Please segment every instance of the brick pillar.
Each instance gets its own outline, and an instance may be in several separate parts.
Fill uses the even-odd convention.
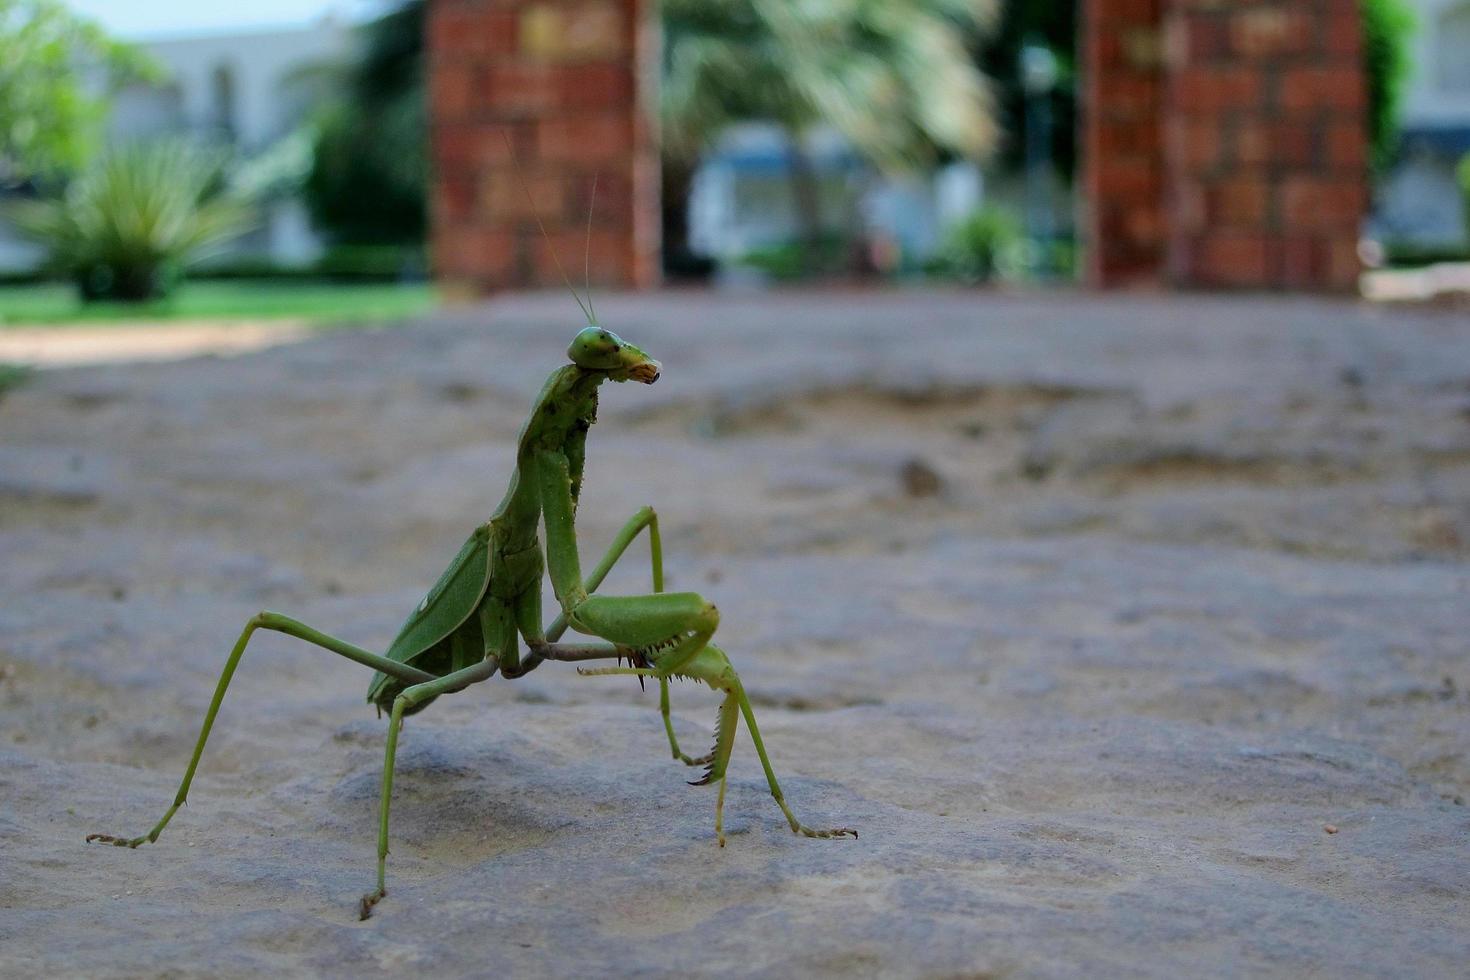
[[[1366,103],[1362,66],[1358,0],[1253,0],[1222,4],[1199,0],[1173,0],[1168,16],[1169,65],[1165,104],[1171,223],[1168,260],[1170,278],[1178,284],[1343,291],[1355,289],[1359,270],[1357,242],[1368,201]]]
[[[1089,279],[1096,284],[1112,286],[1157,280],[1165,255],[1165,182],[1161,120],[1162,88],[1162,0],[1084,0],[1081,21],[1083,58],[1086,66],[1083,121],[1082,160],[1090,246],[1087,251]]]
[[[1091,280],[1103,286],[1153,279],[1183,286],[1352,290],[1358,275],[1357,240],[1368,202],[1366,106],[1357,0],[1086,0],[1085,39],[1088,57],[1086,186],[1091,202]],[[1150,23],[1162,31],[1161,58],[1150,75]],[[1159,86],[1151,102],[1141,97],[1150,78]]]
[[[658,280],[658,172],[643,68],[651,66],[643,0],[428,0],[428,68],[432,165],[432,254],[435,273],[451,290],[475,295],[510,288],[561,286],[552,247],[580,291],[594,176],[597,184],[589,251],[593,286],[649,287]],[[513,171],[517,164],[532,195],[534,211]],[[535,218],[541,217],[553,246],[543,240]]]

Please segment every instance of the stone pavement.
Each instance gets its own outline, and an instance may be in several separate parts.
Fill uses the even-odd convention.
[[[668,759],[654,697],[626,678],[580,678],[561,664],[445,698],[408,724],[399,751],[388,900],[363,924],[353,904],[370,882],[384,725],[363,702],[365,671],[279,635],[255,641],[231,690],[188,804],[158,843],[135,851],[83,845],[87,832],[143,833],[171,799],[228,647],[250,613],[269,607],[378,648],[502,492],[525,407],[578,325],[567,296],[519,296],[400,328],[342,333],[241,357],[44,372],[0,405],[0,975],[614,975],[1157,976],[1206,975],[1463,976],[1470,936],[1470,324],[1462,314],[1294,299],[836,292],[743,296],[683,294],[598,299],[604,322],[665,362],[658,386],[605,388],[578,522],[593,552],[637,506],[661,511],[671,588],[702,590],[723,610],[719,639],[743,674],[790,804],[808,822],[859,827],[858,841],[808,841],[787,833],[744,735],[732,761],[725,849],[713,844],[713,793]],[[714,702],[706,689],[675,687],[676,727],[690,749],[709,738]],[[638,545],[604,588],[647,589]]]

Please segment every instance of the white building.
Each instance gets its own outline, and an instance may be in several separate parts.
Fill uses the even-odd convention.
[[[1411,55],[1412,72],[1403,107],[1401,158],[1380,188],[1374,230],[1381,239],[1434,247],[1470,246],[1470,233],[1455,176],[1456,163],[1470,151],[1470,0],[1410,0],[1419,18]]]
[[[353,37],[350,25],[333,17],[305,27],[141,39],[134,42],[160,65],[166,79],[160,84],[131,86],[116,95],[107,130],[110,140],[131,140],[182,134],[229,145],[247,158],[260,153],[297,129],[325,90],[327,66],[340,64],[351,55]],[[231,246],[234,254],[265,258],[284,264],[308,263],[323,249],[299,201],[287,198],[265,205],[259,226]],[[0,226],[0,271],[32,268],[41,255],[37,249],[13,238]]]

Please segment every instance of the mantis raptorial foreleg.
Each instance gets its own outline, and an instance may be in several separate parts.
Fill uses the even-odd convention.
[[[435,697],[459,691],[475,683],[486,680],[494,675],[500,664],[495,657],[487,659],[455,672],[407,688],[395,698],[391,712],[386,743],[380,805],[377,874],[377,889],[361,898],[359,909],[361,920],[369,918],[373,906],[386,895],[385,873],[388,850],[389,815],[398,737],[402,727],[402,718],[406,709]]]
[[[89,834],[86,840],[134,848],[144,843],[155,842],[174,815],[184,804],[207,741],[231,680],[252,636],[258,628],[285,633],[411,684],[434,680],[433,675],[413,667],[376,655],[282,615],[263,611],[248,621],[226,662],[207,712],[191,758],[173,804],[148,834],[140,837],[127,838],[104,834]]]
[[[584,585],[586,591],[591,594],[598,588],[638,534],[646,527],[649,532],[650,556],[652,568],[653,591],[660,594],[663,590],[663,568],[660,536],[657,515],[652,506],[645,506],[635,513],[618,532],[608,550],[586,579]],[[545,631],[547,642],[556,642],[569,626],[567,614],[561,613]]]
[[[597,589],[637,536],[644,528],[648,529],[653,590],[655,594],[662,593],[664,584],[661,544],[657,514],[650,505],[642,508],[631,517],[615,536],[611,545],[585,582],[586,589],[590,594]],[[706,765],[713,756],[691,757],[681,750],[672,723],[669,696],[669,679],[660,675],[658,679],[660,690],[660,710],[673,758],[689,766]],[[555,642],[566,630],[568,623],[566,615],[562,613],[548,628],[545,635],[548,641]],[[528,668],[543,658],[534,653],[527,663]],[[609,656],[617,655],[610,651]]]
[[[708,765],[714,758],[713,752],[697,757],[692,757],[683,752],[680,747],[673,727],[670,710],[669,691],[669,678],[658,674],[658,679],[660,690],[660,711],[673,757],[688,766]]]
[[[718,784],[716,807],[716,836],[721,847],[725,845],[722,819],[728,766],[740,715],[744,716],[773,797],[794,833],[813,838],[857,837],[857,832],[849,828],[815,829],[799,821],[787,805],[762,741],[752,708],[737,674],[722,650],[706,645],[695,657],[677,669],[608,667],[604,668],[579,668],[578,673],[587,676],[628,675],[666,679],[671,676],[685,677],[703,682],[726,693],[718,714],[714,748],[709,758],[705,776],[692,785]]]
[[[656,660],[666,673],[678,673],[680,666],[692,660],[708,644],[719,624],[719,610],[700,594],[690,592],[621,596],[590,596],[578,604],[572,617],[575,629],[581,632],[640,650],[645,655]]]

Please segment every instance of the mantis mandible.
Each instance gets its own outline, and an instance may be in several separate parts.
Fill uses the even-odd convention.
[[[664,593],[662,555],[657,516],[652,507],[642,508],[623,525],[606,554],[588,576],[581,571],[575,527],[588,431],[596,420],[598,389],[605,381],[655,383],[662,366],[637,346],[596,325],[593,311],[582,307],[590,325],[576,334],[567,352],[570,362],[550,374],[517,438],[516,465],[503,499],[488,521],[475,529],[381,657],[272,611],[249,618],[225,664],[176,797],[157,824],[142,837],[91,834],[86,839],[131,848],[156,841],[184,802],[229,685],[254,632],[263,629],[291,635],[375,670],[366,699],[389,716],[380,800],[375,889],[361,897],[358,913],[365,920],[387,893],[385,875],[395,755],[404,716],[422,710],[437,698],[500,675],[509,679],[520,678],[547,660],[574,662],[618,659],[619,666],[577,669],[584,675],[633,675],[657,680],[663,722],[674,759],[706,769],[692,785],[716,784],[715,831],[720,847],[725,845],[722,818],[728,765],[739,720],[743,716],[774,798],[794,833],[821,839],[858,835],[849,828],[814,829],[798,820],[786,803],[762,741],[749,698],[724,651],[711,642],[720,619],[717,607],[695,592]],[[691,678],[723,693],[712,752],[696,759],[681,751],[670,717],[669,680]],[[648,531],[653,593],[629,597],[593,594],[639,533]],[[549,626],[542,627],[542,577],[547,569],[561,612]],[[558,644],[568,627],[602,642]],[[545,525],[544,556],[538,529]],[[518,637],[528,648],[523,659]]]

